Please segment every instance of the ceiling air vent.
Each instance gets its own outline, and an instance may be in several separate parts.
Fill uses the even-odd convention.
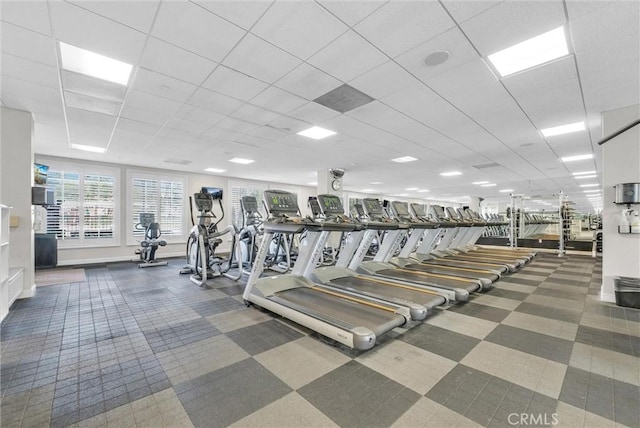
[[[490,163],[477,165],[473,165],[474,168],[479,169],[485,169],[492,168],[501,167],[501,165],[497,163],[493,162],[495,163]]]
[[[191,163],[193,161],[188,160],[176,159],[168,159],[164,160],[165,163],[169,163],[183,165],[187,165]]]
[[[345,113],[370,102],[374,100],[372,97],[346,84],[343,84],[335,89],[313,100],[317,103],[341,113]]]

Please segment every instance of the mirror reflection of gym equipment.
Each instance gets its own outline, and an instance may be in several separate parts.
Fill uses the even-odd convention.
[[[165,240],[160,239],[162,234],[159,223],[155,222],[155,215],[152,213],[139,213],[139,223],[135,225],[135,230],[144,230],[144,238],[140,243],[140,248],[136,250],[136,254],[138,254],[142,263],[138,264],[139,268],[153,267],[158,266],[166,266],[169,262],[156,259],[156,252],[159,247],[163,247],[167,244]]]

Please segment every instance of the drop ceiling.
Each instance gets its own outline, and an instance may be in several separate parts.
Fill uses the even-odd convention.
[[[36,154],[151,167],[205,174],[204,168],[225,169],[225,176],[297,184],[314,182],[318,169],[345,168],[344,189],[357,192],[370,188],[383,193],[447,199],[476,195],[490,202],[508,199],[499,189],[512,188],[516,194],[552,196],[562,189],[583,212],[594,210],[579,186],[586,180],[574,180],[572,172],[596,169],[601,177],[601,154],[596,143],[601,137],[601,112],[640,103],[640,3],[636,1],[523,1],[335,1],[2,1],[1,105],[34,113]],[[487,55],[560,26],[567,28],[570,54],[551,63],[499,79],[486,60]],[[59,41],[135,65],[127,87],[97,81],[59,69]],[[374,100],[343,114],[312,101],[346,83]],[[588,129],[574,134],[543,138],[538,129],[584,120]],[[312,125],[336,131],[335,135],[318,142],[295,134]],[[429,67],[423,59],[439,50],[449,51],[448,61]],[[592,160],[563,164],[558,157],[593,152]],[[71,149],[71,143],[105,148],[103,155]],[[256,160],[248,166],[228,163],[233,156]],[[419,161],[397,164],[389,159],[411,155]],[[487,180],[498,186],[485,188],[470,183]],[[461,176],[441,177],[441,171],[462,171]],[[406,192],[408,188],[430,189],[429,193]]]

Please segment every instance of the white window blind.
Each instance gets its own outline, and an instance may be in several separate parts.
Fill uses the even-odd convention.
[[[54,205],[46,207],[47,213],[47,224],[46,231],[57,236],[60,247],[86,246],[112,244],[117,244],[117,237],[115,232],[117,228],[117,207],[116,203],[118,191],[116,178],[119,173],[115,169],[104,172],[86,165],[50,165],[47,182],[47,187],[54,191]]]
[[[144,229],[135,227],[139,222],[141,213],[150,213],[154,215],[154,221],[159,223],[163,238],[168,241],[181,242],[184,238],[185,230],[184,221],[185,195],[186,179],[179,177],[166,177],[133,172],[129,172],[128,177],[130,185],[128,196],[129,210],[128,243],[133,244],[138,242],[144,234]]]
[[[241,197],[246,196],[254,196],[257,201],[260,213],[264,216],[263,202],[263,193],[267,186],[256,183],[248,182],[230,182],[229,185],[231,190],[232,206],[232,222],[236,227],[241,228],[243,224],[243,216],[240,204]]]

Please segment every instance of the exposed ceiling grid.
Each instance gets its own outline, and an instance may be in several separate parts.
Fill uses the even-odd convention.
[[[600,150],[594,143],[601,135],[600,112],[640,102],[640,3],[624,1],[535,0],[315,1],[152,0],[121,2],[96,1],[32,2],[2,1],[2,105],[34,112],[36,153],[197,172],[211,166],[224,167],[230,177],[297,183],[308,182],[317,169],[345,167],[345,190],[360,191],[378,176],[389,194],[405,193],[406,186],[430,188],[432,192],[412,197],[477,195],[489,200],[505,199],[499,188],[553,194],[560,190],[576,198],[577,208],[591,208],[571,172],[600,168]],[[488,54],[565,24],[571,54],[555,62],[500,79],[485,59]],[[58,62],[58,40],[133,64],[135,70],[128,86],[120,87],[60,69]],[[342,115],[312,101],[346,83],[375,99]],[[543,138],[539,128],[584,120],[588,129],[574,134]],[[314,124],[338,132],[326,140],[312,141],[295,133]],[[104,147],[111,140],[108,152],[100,154],[81,152],[68,147],[67,124],[73,141]],[[448,61],[436,66],[425,66],[424,57],[443,48],[449,53]],[[558,156],[593,152],[594,159],[573,164],[560,163]],[[437,175],[444,167],[460,169],[465,175],[449,178]],[[234,156],[256,159],[250,166],[226,164]],[[395,164],[389,159],[412,154],[420,160],[407,164]],[[496,181],[496,188],[471,188],[471,181]],[[478,170],[473,166],[495,162],[501,167]],[[188,164],[164,162],[171,159],[192,161]]]

